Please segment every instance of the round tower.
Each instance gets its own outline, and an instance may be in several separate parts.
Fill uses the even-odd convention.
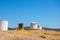
[[[30,28],[33,29],[38,29],[38,26],[36,22],[32,22],[30,25]]]
[[[8,30],[8,21],[4,20],[0,20],[0,30]]]

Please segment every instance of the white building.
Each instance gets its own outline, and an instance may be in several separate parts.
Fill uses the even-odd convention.
[[[4,20],[0,20],[0,30],[8,30],[8,21]]]
[[[33,29],[38,29],[38,26],[36,22],[32,22],[30,25],[30,28]]]
[[[42,26],[38,26],[38,29],[41,30],[42,30]]]

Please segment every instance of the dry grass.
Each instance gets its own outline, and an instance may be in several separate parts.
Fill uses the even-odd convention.
[[[60,40],[60,32],[54,31],[42,30],[11,30],[9,31],[0,31],[0,40]]]

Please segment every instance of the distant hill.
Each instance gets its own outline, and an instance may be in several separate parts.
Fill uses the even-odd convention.
[[[8,30],[16,30],[16,28],[10,28],[9,26]]]
[[[43,27],[43,29],[48,30],[60,31],[60,29],[56,29],[50,28]]]
[[[57,29],[49,28],[44,27],[41,29],[48,30],[60,31],[60,29]],[[16,30],[18,28],[8,28],[8,30]],[[28,26],[24,27],[24,29],[31,29],[29,28],[31,27]]]

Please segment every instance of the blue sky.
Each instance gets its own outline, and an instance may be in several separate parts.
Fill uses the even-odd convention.
[[[9,22],[9,27],[12,27],[13,28],[18,26],[18,23],[22,23],[20,22],[24,23],[24,26],[30,26],[30,23],[34,21],[38,23],[40,25],[45,26],[43,27],[54,28],[60,28],[60,0],[0,0],[0,20],[8,20]]]

